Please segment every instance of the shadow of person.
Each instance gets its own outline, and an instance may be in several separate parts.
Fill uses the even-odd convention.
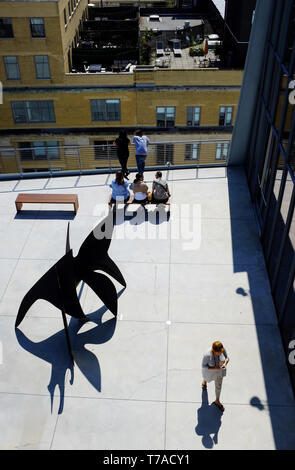
[[[213,402],[210,406],[208,400],[208,395],[207,390],[202,390],[202,405],[197,411],[197,426],[195,427],[195,431],[197,435],[202,436],[202,443],[204,447],[209,449],[213,448],[214,444],[218,444],[218,434],[221,424],[221,417],[222,415],[220,411]]]
[[[253,397],[252,397],[250,401],[250,405],[260,410],[261,411],[265,409],[264,405],[262,404],[260,399],[258,399],[260,398],[255,396]]]
[[[95,354],[85,348],[85,344],[102,344],[110,340],[115,331],[116,325],[116,316],[104,322],[101,320],[104,314],[108,309],[104,306],[87,316],[87,322],[82,322],[72,317],[68,327],[75,363],[92,386],[99,392],[101,391],[101,375],[99,362]],[[50,394],[51,408],[51,413],[53,408],[54,396],[56,387],[58,387],[60,395],[58,414],[63,413],[64,401],[65,382],[67,371],[70,370],[70,384],[72,385],[74,381],[74,368],[68,351],[64,328],[50,337],[40,342],[34,342],[27,337],[18,327],[15,330],[17,340],[21,347],[32,354],[51,364],[51,377],[47,388]],[[83,325],[89,321],[98,325],[87,331],[77,334]],[[126,288],[124,288],[116,295],[120,296]]]

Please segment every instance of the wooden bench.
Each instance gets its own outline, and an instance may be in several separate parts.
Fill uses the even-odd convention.
[[[74,211],[76,215],[78,208],[78,194],[54,194],[20,193],[17,197],[15,202],[17,213],[21,212],[22,205],[25,203],[40,203],[63,204],[74,204]]]

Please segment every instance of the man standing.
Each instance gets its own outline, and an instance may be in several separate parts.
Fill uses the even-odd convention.
[[[143,134],[142,130],[137,130],[134,135],[133,142],[135,145],[135,155],[139,174],[143,175],[145,167],[145,163],[147,155],[147,146],[149,145],[150,141],[147,136],[143,135]]]

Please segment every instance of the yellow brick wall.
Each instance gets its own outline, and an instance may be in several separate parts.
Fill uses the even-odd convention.
[[[87,0],[80,0],[70,20],[68,13],[68,0],[61,0],[57,2],[16,2],[1,2],[1,17],[7,17],[12,19],[14,35],[14,39],[0,39],[0,79],[4,86],[42,86],[42,84],[62,84],[65,79],[65,72],[68,72],[68,63],[67,52],[72,43],[82,17],[83,12],[87,7]],[[6,74],[2,56],[6,55],[14,55],[18,56],[21,79],[16,81],[6,80]],[[51,80],[42,80],[36,79],[34,60],[34,55],[48,55],[49,59],[51,76]],[[31,38],[29,18],[39,17],[44,18],[45,30],[46,38]],[[65,28],[63,9],[66,8],[68,23]]]
[[[234,119],[239,97],[239,92],[230,90],[224,91],[217,90],[204,92],[191,90],[155,91],[128,91],[112,89],[114,90],[84,91],[73,90],[68,92],[62,91],[58,92],[30,93],[4,93],[4,101],[1,107],[0,128],[11,128],[62,127],[95,127],[150,126],[156,126],[156,107],[161,106],[175,106],[175,126],[186,126],[187,106],[201,106],[201,126],[219,126],[219,106],[234,106]],[[11,108],[11,102],[20,100],[53,100],[56,119],[56,123],[20,124],[14,124]],[[121,121],[111,121],[91,122],[90,99],[120,99],[121,109]]]
[[[137,93],[137,124],[140,126],[156,126],[156,108],[160,106],[167,107],[175,106],[175,126],[186,126],[187,118],[187,106],[201,106],[201,126],[219,126],[219,106],[234,106],[234,111],[233,120],[234,120],[239,97],[239,91],[221,91],[217,89],[210,91],[179,90],[167,91],[146,91]]]

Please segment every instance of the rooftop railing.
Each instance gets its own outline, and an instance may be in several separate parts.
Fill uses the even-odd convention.
[[[107,141],[99,145],[77,145],[57,146],[55,141],[45,147],[43,142],[18,143],[16,147],[0,147],[0,179],[12,179],[70,175],[100,173],[111,173],[117,171],[120,167],[116,147],[112,141]],[[217,139],[215,140],[192,140],[151,142],[148,148],[148,154],[146,162],[146,170],[161,169],[171,169],[192,168],[216,166],[227,166],[230,144],[230,139]],[[131,143],[129,150],[128,169],[136,171],[137,167],[135,155],[135,147]]]

